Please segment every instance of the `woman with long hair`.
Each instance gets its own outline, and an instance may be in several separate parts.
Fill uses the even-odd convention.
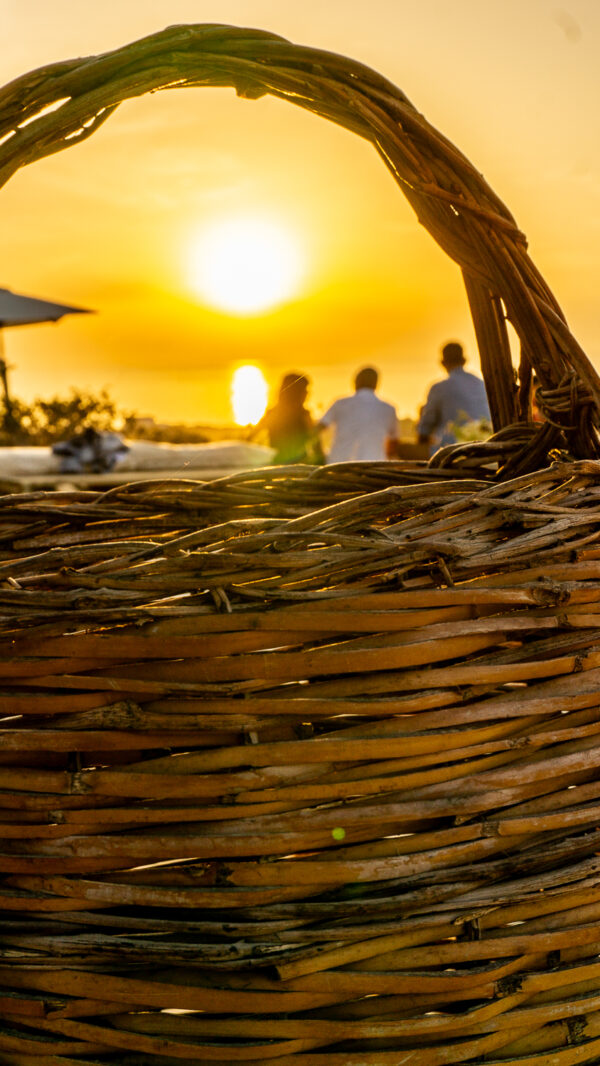
[[[305,404],[307,398],[310,382],[306,376],[298,372],[289,372],[283,377],[279,387],[278,398],[275,404],[267,410],[257,426],[256,433],[262,430],[266,431],[270,446],[275,449],[273,464],[313,463],[323,462],[319,452],[317,432],[313,418]]]

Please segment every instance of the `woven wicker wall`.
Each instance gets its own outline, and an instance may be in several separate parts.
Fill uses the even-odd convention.
[[[0,659],[2,711],[0,850],[0,1062],[10,1064],[271,1062],[277,1066],[385,1066],[481,1062],[543,1066],[600,1061],[600,813],[599,464],[584,460],[500,485],[438,477],[403,485],[393,463],[247,475],[211,484],[147,483],[105,493],[41,494],[0,498]]]

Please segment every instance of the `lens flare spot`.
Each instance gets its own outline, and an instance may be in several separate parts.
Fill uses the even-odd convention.
[[[237,368],[233,374],[231,386],[231,403],[235,422],[239,425],[255,425],[261,418],[266,408],[268,393],[267,383],[261,370],[256,365],[244,365]]]

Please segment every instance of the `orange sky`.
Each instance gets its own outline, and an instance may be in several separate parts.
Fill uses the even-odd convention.
[[[121,408],[171,421],[225,423],[231,420],[229,389],[232,370],[243,362],[259,364],[273,389],[286,369],[300,369],[312,378],[311,404],[316,414],[349,389],[355,368],[368,362],[381,368],[381,395],[395,403],[401,416],[415,414],[429,384],[439,375],[439,346],[449,338],[464,340],[471,369],[478,369],[475,344],[459,272],[418,224],[404,198],[370,146],[332,124],[275,99],[239,100],[231,90],[200,89],[160,93],[124,104],[89,141],[21,170],[0,193],[3,251],[2,287],[96,309],[96,315],[64,319],[60,324],[7,330],[5,339],[13,392],[23,399],[67,393],[71,385],[95,391],[106,387]],[[600,358],[597,280],[600,275],[600,77],[600,3],[591,0],[461,0],[306,0],[296,5],[283,0],[85,0],[3,0],[2,83],[47,62],[108,50],[177,22],[218,22],[261,27],[302,43],[343,53],[370,65],[399,85],[419,109],[471,159],[512,211],[529,238],[531,255],[562,305],[574,333],[597,366]],[[241,318],[209,308],[192,286],[188,266],[191,236],[202,224],[240,210],[274,216],[301,241],[307,260],[306,278],[292,300],[265,314]]]

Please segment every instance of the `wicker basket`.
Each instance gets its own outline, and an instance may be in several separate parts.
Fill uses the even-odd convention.
[[[270,1063],[274,1066],[440,1066],[453,1063],[553,1066],[600,1062],[600,722],[600,513],[597,450],[598,381],[532,264],[512,219],[467,161],[420,116],[397,89],[363,66],[253,31],[210,26],[174,28],[106,56],[60,64],[27,75],[0,92],[0,156],[4,180],[21,165],[87,137],[122,99],[157,87],[233,84],[247,96],[269,91],[345,125],[373,142],[431,232],[463,268],[494,414],[495,440],[434,465],[395,462],[261,470],[213,482],[142,482],[105,492],[23,494],[0,497],[0,903],[0,1063],[10,1066]],[[526,419],[532,366],[543,383],[549,421],[536,435]],[[521,339],[520,391],[515,394],[503,316],[508,315]],[[548,448],[559,445],[575,458],[546,465]],[[31,118],[57,99],[69,101],[53,112]]]

